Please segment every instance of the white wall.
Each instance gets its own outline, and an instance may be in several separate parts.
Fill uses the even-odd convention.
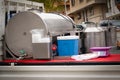
[[[16,13],[24,11],[27,11],[29,9],[38,9],[38,11],[41,6],[43,10],[44,13],[44,4],[43,3],[39,3],[26,0],[5,0],[5,5],[8,19],[6,20],[9,21],[10,17],[10,11],[16,11]]]

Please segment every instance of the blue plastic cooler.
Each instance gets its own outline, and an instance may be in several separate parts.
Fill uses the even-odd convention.
[[[79,37],[77,36],[59,36],[61,37],[57,37],[58,47],[58,55],[61,56],[67,56],[78,55],[79,48],[78,50]]]

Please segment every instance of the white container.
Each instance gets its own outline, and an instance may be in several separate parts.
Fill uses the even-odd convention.
[[[37,43],[41,41],[44,36],[45,38],[44,34],[44,30],[42,29],[34,29],[30,31],[32,34],[32,43]]]

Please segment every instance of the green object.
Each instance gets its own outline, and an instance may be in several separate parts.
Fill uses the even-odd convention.
[[[25,54],[25,50],[21,50],[19,51],[21,54]]]

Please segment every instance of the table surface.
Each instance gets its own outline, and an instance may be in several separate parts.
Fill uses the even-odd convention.
[[[15,63],[18,65],[54,65],[52,64],[56,65],[60,65],[58,64],[64,65],[62,64],[67,65],[71,65],[86,64],[120,64],[120,54],[111,54],[110,56],[106,57],[101,57],[87,60],[79,61],[81,60],[75,61],[77,60],[72,59],[69,57],[55,57],[54,59],[46,60],[31,59],[17,60],[10,59],[1,61],[0,64],[4,64]]]

